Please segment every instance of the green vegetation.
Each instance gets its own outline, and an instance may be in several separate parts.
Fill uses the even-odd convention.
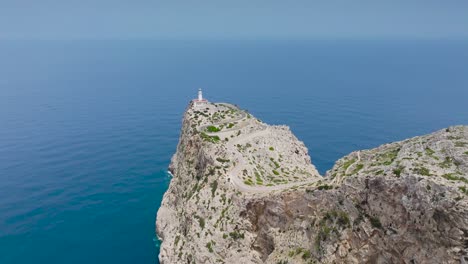
[[[302,248],[296,248],[295,250],[291,250],[288,254],[288,256],[292,258],[292,257],[303,254],[301,255],[302,259],[306,260],[310,258],[311,258],[311,254],[310,250],[309,250]],[[286,261],[285,263],[287,263]]]
[[[333,186],[325,184],[323,185],[321,185],[316,188],[319,190],[328,190],[333,189]]]
[[[255,172],[256,180],[256,184],[259,185],[263,185],[263,181],[258,172]]]
[[[279,175],[279,172],[275,170],[272,170],[272,171],[275,175]]]
[[[212,242],[211,241],[207,243],[206,246],[211,254],[212,253],[214,252],[212,248]]]
[[[270,146],[269,149],[270,151],[274,151],[274,147]]]
[[[468,145],[468,142],[457,141],[456,143],[455,141],[455,147],[464,147]]]
[[[204,218],[201,217],[197,215],[195,215],[194,218],[196,218],[198,221],[201,228],[202,229],[204,229],[205,225],[205,221]]]
[[[231,123],[230,122],[227,126],[228,129],[232,128],[232,126],[233,128],[235,124]]]
[[[272,158],[269,159],[274,163],[276,169],[280,167],[279,163],[277,162]]]
[[[351,173],[351,175],[353,175],[360,171],[364,166],[363,164],[357,164],[356,166]]]
[[[244,239],[244,234],[242,233],[237,232],[239,231],[232,231],[234,232],[230,232],[229,235],[231,238],[235,240],[240,239]]]
[[[251,179],[250,178],[246,180],[244,180],[244,184],[251,186],[253,185],[253,183]]]
[[[442,177],[448,180],[459,181],[461,181],[465,183],[468,183],[468,180],[467,179],[463,177],[459,177],[454,174],[456,173],[449,173],[442,175]]]
[[[432,150],[432,149],[428,147],[426,148],[425,149],[425,153],[430,156],[434,154],[436,152]]]
[[[221,158],[217,157],[219,158],[216,158],[217,161],[221,163],[231,162],[230,161],[229,159],[225,159]]]
[[[356,159],[352,159],[347,161],[343,164],[343,169],[346,170],[347,170],[349,166],[351,166],[355,161],[356,163]]]
[[[468,195],[468,188],[467,190],[466,186],[460,186],[459,189],[461,191],[466,195]]]
[[[394,172],[395,176],[400,177],[401,175],[402,170],[403,172],[404,167],[400,166],[396,167],[398,168],[393,169],[393,174]]]
[[[382,155],[381,154],[381,158],[383,158],[383,165],[387,165],[387,166],[393,163],[396,158],[397,157],[400,150],[400,148],[397,148],[393,150],[387,152]]]
[[[207,129],[208,132],[218,132],[222,129],[220,129],[214,126],[208,126]]]
[[[450,168],[453,162],[452,163],[452,158],[448,157],[445,157],[444,161],[440,163],[439,164],[440,167],[443,168]]]
[[[216,179],[215,181],[213,181],[210,185],[211,189],[212,197],[214,197],[218,186],[218,183]]]
[[[370,218],[371,225],[375,228],[377,228],[382,229],[383,227],[379,219],[380,218],[374,217],[370,217],[369,220]]]
[[[324,216],[320,221],[319,226],[319,231],[315,239],[315,244],[316,250],[320,252],[321,248],[321,243],[329,238],[333,233],[339,236],[340,235],[339,230],[343,230],[351,226],[349,217],[347,213],[343,211],[332,210],[332,211],[327,212]]]
[[[431,176],[429,169],[428,169],[424,167],[418,167],[420,168],[416,168],[415,171],[417,173],[424,176]]]
[[[429,156],[437,160],[439,160],[439,158],[435,156],[434,155],[435,151],[428,147],[425,148],[425,153]]]
[[[208,142],[215,143],[219,142],[220,140],[219,136],[210,136],[203,132],[200,134],[203,140]]]
[[[174,243],[174,244],[176,247],[180,239],[180,237],[178,234],[175,238]]]

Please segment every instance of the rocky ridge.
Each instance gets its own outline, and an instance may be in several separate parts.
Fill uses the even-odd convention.
[[[157,215],[157,233],[162,241],[159,258],[161,263],[430,263],[465,263],[468,256],[468,126],[452,127],[427,135],[383,145],[375,149],[354,152],[339,160],[325,176],[321,177],[311,162],[307,149],[285,126],[270,126],[230,104],[210,104],[200,110],[190,105],[184,115],[179,145],[170,165],[173,178]]]

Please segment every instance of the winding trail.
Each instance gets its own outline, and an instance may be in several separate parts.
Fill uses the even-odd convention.
[[[354,167],[354,165],[359,163],[361,159],[360,156],[360,151],[357,151],[357,153],[358,159],[347,168],[345,172],[345,175],[348,175],[348,170],[353,167]]]
[[[245,159],[240,152],[236,150],[236,145],[260,136],[265,136],[270,133],[268,125],[262,123],[259,130],[253,131],[255,132],[240,135],[225,143],[227,147],[228,151],[235,150],[230,153],[233,157],[232,159],[236,165],[232,167],[227,176],[229,182],[233,184],[235,188],[242,192],[255,193],[263,193],[288,189],[293,187],[305,185],[317,182],[317,177],[309,180],[277,185],[271,186],[257,186],[246,185],[241,178],[237,177],[246,166]],[[208,126],[226,124],[243,120],[247,118],[247,113],[241,110],[237,107],[229,104],[221,103],[222,104],[227,105],[240,111],[242,116],[237,118],[228,120],[214,124],[206,125],[199,127],[198,131],[204,131]],[[240,130],[248,125],[248,122],[247,122],[235,128],[223,130],[218,132],[205,132],[206,134],[211,136],[216,135],[220,136],[221,135],[228,134],[233,131]]]

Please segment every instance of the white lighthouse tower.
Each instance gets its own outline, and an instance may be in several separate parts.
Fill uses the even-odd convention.
[[[203,95],[202,90],[203,89],[199,88],[198,93],[198,98],[193,100],[192,101],[194,106],[197,107],[201,107],[205,106],[208,102],[207,100],[203,98]]]
[[[200,88],[199,87],[198,94],[198,101],[203,101],[202,89]]]

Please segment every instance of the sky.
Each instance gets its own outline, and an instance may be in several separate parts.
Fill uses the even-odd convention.
[[[468,0],[297,0],[164,0],[0,0],[0,39],[134,39],[235,38],[397,38],[468,38]]]

